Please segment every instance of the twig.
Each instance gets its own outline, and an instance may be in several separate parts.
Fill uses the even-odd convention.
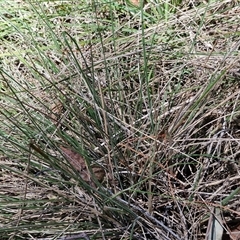
[[[126,205],[131,207],[134,210],[141,213],[141,215],[143,215],[154,224],[158,226],[156,227],[162,228],[172,235],[173,236],[174,236],[176,240],[180,240],[182,239],[169,228],[166,226],[161,222],[152,216],[150,214],[140,207],[130,203],[118,197],[116,197],[117,200],[122,203]],[[164,236],[166,240],[167,240],[172,238],[166,238],[166,236]],[[110,193],[113,195],[111,192]]]

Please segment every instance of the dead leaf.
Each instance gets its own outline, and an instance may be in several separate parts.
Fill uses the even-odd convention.
[[[228,226],[231,230],[227,233],[230,235],[228,239],[227,237],[223,239],[239,240],[240,240],[240,219],[236,219],[231,223],[232,224],[228,223]],[[231,239],[230,237],[231,235]]]
[[[130,0],[131,3],[135,6],[139,6],[140,4],[141,3],[137,0]]]
[[[131,4],[137,7],[140,7],[141,5],[141,0],[129,0]],[[145,1],[143,1],[143,5],[145,5]]]
[[[63,154],[69,162],[74,169],[79,172],[80,175],[82,179],[86,182],[92,184],[90,185],[94,185],[94,183],[91,178],[91,175],[89,171],[85,161],[83,157],[78,153],[68,148],[61,146],[60,149],[61,149]],[[99,166],[95,166],[92,166],[92,170],[96,178],[99,182],[103,181],[105,174],[104,169]]]

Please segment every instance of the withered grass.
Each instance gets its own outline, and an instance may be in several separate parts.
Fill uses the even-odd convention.
[[[0,84],[1,88],[0,159],[0,225],[1,239],[196,239],[205,239],[210,218],[214,208],[221,209],[225,236],[233,236],[235,227],[239,226],[240,168],[239,126],[240,122],[239,95],[240,63],[239,52],[240,48],[239,21],[240,7],[238,1],[214,1],[200,4],[196,1],[174,1],[169,5],[147,1],[140,7],[135,7],[123,2],[84,2],[75,4],[46,1],[42,3],[23,2],[15,3],[10,1],[2,7],[1,15],[5,27],[1,34],[0,58],[2,58]]]

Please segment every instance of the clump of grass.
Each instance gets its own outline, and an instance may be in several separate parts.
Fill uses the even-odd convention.
[[[62,239],[81,238],[90,239],[204,239],[212,207],[219,207],[226,218],[226,233],[231,233],[231,220],[238,217],[239,180],[238,107],[239,32],[237,17],[231,13],[239,10],[236,3],[212,2],[206,5],[195,2],[172,1],[168,3],[147,2],[138,7],[122,2],[83,2],[77,5],[57,2],[33,3],[29,1],[21,11],[12,10],[18,5],[5,5],[1,13],[5,28],[1,37],[8,54],[2,54],[1,83],[1,166],[1,200],[0,220],[3,239]]]

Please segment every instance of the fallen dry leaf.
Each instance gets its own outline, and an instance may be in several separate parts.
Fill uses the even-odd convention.
[[[130,0],[131,3],[135,6],[139,6],[140,4],[141,3],[137,0]]]
[[[137,7],[140,7],[141,5],[141,0],[129,0],[131,4]],[[143,5],[145,5],[145,3],[147,2],[143,1]]]
[[[74,169],[78,171],[82,179],[88,183],[89,183],[92,185],[94,185],[93,181],[92,181],[90,172],[89,171],[85,161],[83,157],[78,153],[68,148],[61,146],[60,149],[61,149],[63,154],[69,162]],[[98,166],[92,166],[92,170],[97,180],[101,182],[104,179],[105,173],[104,169]]]

